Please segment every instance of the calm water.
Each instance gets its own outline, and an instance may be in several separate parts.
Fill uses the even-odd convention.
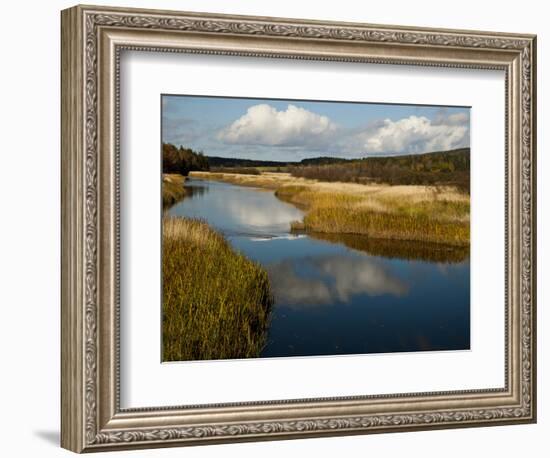
[[[353,236],[340,240],[332,236],[330,241],[290,233],[290,221],[302,219],[302,211],[277,199],[272,192],[218,182],[190,179],[185,185],[201,189],[169,210],[171,215],[202,218],[225,235],[233,246],[250,258],[262,264],[268,271],[275,299],[267,344],[261,356],[267,357],[323,355],[407,351],[468,349],[470,345],[470,273],[468,257],[451,252],[442,254],[433,247],[385,241],[383,251],[375,243]]]

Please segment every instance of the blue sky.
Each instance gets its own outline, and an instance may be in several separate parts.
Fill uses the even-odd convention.
[[[162,141],[199,150],[210,156],[235,157],[266,160],[297,161],[308,157],[329,156],[352,158],[384,155],[415,154],[470,146],[470,108],[451,107],[283,100],[167,95],[162,95]]]

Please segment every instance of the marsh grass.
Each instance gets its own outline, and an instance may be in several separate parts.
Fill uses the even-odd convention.
[[[350,212],[344,208],[338,207],[325,208],[313,208],[305,216],[303,222],[300,226],[302,230],[318,232],[367,235],[374,238],[384,238],[398,240],[415,240],[428,242],[433,241],[455,245],[461,245],[468,244],[469,236],[469,224],[456,222],[441,221],[422,214],[415,215],[405,214],[395,214],[366,210]]]
[[[184,198],[187,194],[187,191],[184,185],[185,181],[185,177],[183,175],[172,173],[167,174],[163,174],[162,187],[162,202],[163,208],[167,208],[173,205]]]
[[[297,178],[285,173],[264,173],[260,176],[199,172],[202,178],[224,181],[240,185],[274,189],[277,197],[304,210],[306,214],[303,219],[292,224],[292,230],[323,233],[367,235],[372,238],[429,242],[460,246],[468,246],[470,242],[470,200],[468,195],[457,191],[453,187],[434,186],[369,184],[323,182],[302,178]]]
[[[193,219],[164,217],[163,225],[163,361],[174,361],[258,357],[265,344],[273,298],[270,289],[267,273],[263,268],[232,249],[224,237],[202,221]]]

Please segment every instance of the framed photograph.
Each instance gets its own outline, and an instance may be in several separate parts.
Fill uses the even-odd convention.
[[[84,6],[62,11],[62,447],[81,452],[536,422],[536,182],[536,36],[530,35]]]

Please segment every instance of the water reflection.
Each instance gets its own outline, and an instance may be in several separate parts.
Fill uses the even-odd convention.
[[[404,296],[408,291],[409,287],[405,282],[396,276],[378,260],[368,257],[356,257],[352,255],[338,255],[334,256],[324,256],[290,260],[267,266],[276,300],[281,303],[295,307],[299,307],[315,305],[336,305],[349,302],[356,296],[360,295],[377,296],[387,294],[395,296]]]
[[[185,184],[186,196],[187,197],[191,197],[198,198],[202,196],[208,192],[210,188],[207,186],[202,185],[197,183],[193,183],[189,184]]]
[[[389,258],[426,261],[438,263],[460,263],[469,258],[469,247],[453,246],[441,244],[422,242],[402,240],[376,239],[361,235],[346,234],[308,233],[310,237],[335,243],[341,243],[355,250],[358,250],[376,256],[381,256]]]
[[[203,218],[212,225],[226,234],[243,234],[267,237],[289,235],[290,222],[302,219],[303,213],[292,205],[277,201],[272,192],[240,187],[218,182],[209,182],[191,178],[186,185],[189,189],[198,188],[208,188],[211,193],[198,199],[187,199],[173,206],[170,210],[171,216],[183,216]]]

